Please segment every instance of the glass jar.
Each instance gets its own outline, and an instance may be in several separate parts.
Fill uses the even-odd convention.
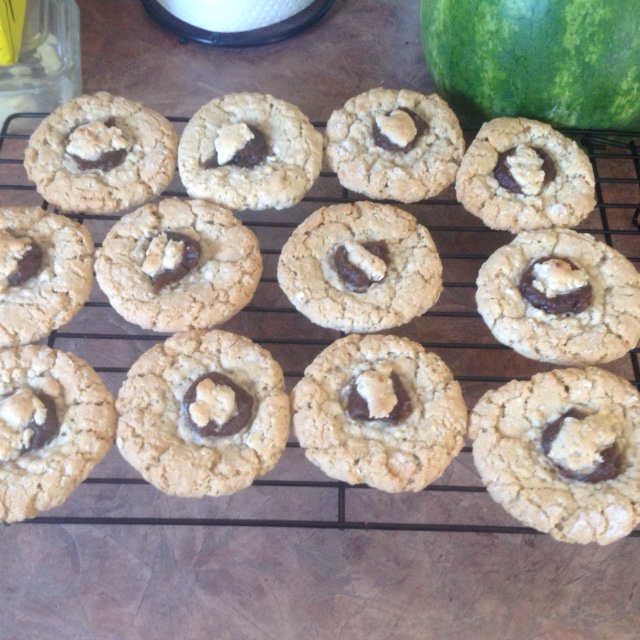
[[[18,60],[14,65],[0,66],[0,123],[4,123],[8,115],[17,112],[49,112],[59,105],[80,94],[82,89],[80,46],[80,17],[79,10],[74,0],[27,0],[21,48]]]

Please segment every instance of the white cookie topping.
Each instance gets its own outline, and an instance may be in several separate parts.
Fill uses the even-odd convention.
[[[61,395],[63,391],[61,386],[58,381],[51,377],[45,377],[39,379],[39,383],[37,386],[38,390],[42,391],[42,392],[51,397],[55,397]]]
[[[32,419],[37,425],[42,425],[46,419],[46,410],[45,406],[30,389],[23,389],[4,399],[0,403],[0,419],[16,429],[21,429],[30,423]]]
[[[146,256],[142,265],[142,271],[151,277],[154,277],[164,271],[170,271],[176,268],[180,263],[184,253],[185,243],[182,241],[177,241],[168,238],[165,233],[161,233],[152,239],[146,252]]]
[[[561,259],[551,259],[544,262],[534,265],[533,270],[534,278],[532,286],[549,298],[569,293],[587,285],[589,281],[587,273],[580,268],[573,269],[569,263]]]
[[[227,123],[222,125],[218,131],[214,144],[216,150],[218,163],[221,165],[228,163],[234,156],[241,149],[251,140],[255,137],[246,123]]]
[[[31,239],[24,237],[16,237],[9,233],[4,231],[0,231],[0,292],[6,291],[9,287],[7,279],[17,268],[19,261],[23,258],[31,243]]]
[[[387,266],[383,260],[371,253],[360,244],[351,240],[347,240],[344,244],[348,257],[350,263],[364,272],[370,281],[376,282],[381,281],[385,276],[387,270]]]
[[[614,443],[616,436],[614,419],[610,414],[596,413],[581,420],[568,416],[563,422],[562,426],[549,451],[549,457],[560,466],[576,472],[587,473],[592,471],[602,462],[601,451]]]
[[[543,160],[534,149],[527,145],[523,144],[519,144],[516,148],[515,152],[506,158],[506,162],[512,175],[519,185],[524,195],[538,195],[541,191],[544,183],[545,173],[542,169]]]
[[[24,448],[28,447],[34,431],[26,428],[32,420],[38,425],[42,425],[46,419],[47,412],[45,406],[30,389],[23,389],[0,401],[0,459],[8,459]]]
[[[387,418],[396,405],[398,400],[393,388],[393,382],[390,376],[391,371],[389,367],[385,367],[378,370],[369,370],[365,371],[358,376],[356,380],[356,388],[359,394],[367,403],[370,418]]]
[[[189,413],[194,423],[200,427],[205,427],[208,423],[212,421],[219,425],[223,425],[233,416],[237,409],[234,390],[225,385],[218,385],[210,379],[206,378],[196,386],[196,400],[189,407]]]
[[[417,132],[416,126],[410,115],[404,111],[398,109],[387,115],[383,114],[376,116],[376,123],[382,134],[394,144],[400,147],[404,147],[415,139]]]
[[[105,123],[100,121],[94,121],[78,127],[71,132],[66,149],[68,153],[88,161],[96,161],[107,152],[125,149],[129,146],[127,140],[124,136],[122,131],[117,127],[107,127]]]

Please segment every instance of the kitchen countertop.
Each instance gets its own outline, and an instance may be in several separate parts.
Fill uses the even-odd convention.
[[[637,638],[640,625],[640,537],[628,538],[606,547],[565,545],[545,535],[295,528],[64,524],[20,524],[0,529],[1,638],[136,639],[258,639],[477,640],[500,638],[508,640],[589,640]],[[253,49],[225,49],[181,42],[151,19],[137,0],[80,1],[84,91],[106,90],[136,100],[169,116],[189,116],[213,97],[236,91],[267,92],[298,105],[313,121],[324,121],[351,96],[374,87],[406,88],[428,93],[435,90],[424,61],[419,38],[417,0],[338,0],[325,20],[291,40]],[[65,513],[101,514],[104,509],[129,515],[131,500],[141,512],[151,503],[169,508],[152,488],[98,488],[92,497],[73,496]],[[262,517],[284,500],[303,505],[306,498],[292,492],[286,499],[242,492],[223,508],[236,508],[246,494],[245,518]],[[87,360],[107,363],[105,346],[72,342]],[[486,500],[477,508],[479,521],[489,512],[503,524],[517,524]],[[415,496],[388,498],[389,509],[421,510]],[[114,449],[96,473],[126,473]],[[528,375],[545,367],[514,355],[510,364]],[[637,185],[621,185],[615,197],[638,203]],[[173,515],[203,514],[198,506],[173,506]],[[638,254],[637,238],[621,241],[621,250]],[[509,238],[492,232],[477,237],[502,244]],[[468,453],[456,474],[474,473]],[[470,408],[481,389],[472,387],[464,392]],[[249,325],[237,320],[228,327],[249,334]],[[463,338],[492,340],[479,324],[477,334]],[[467,508],[463,500],[443,508],[455,512]],[[3,205],[16,204],[4,190],[0,196]],[[107,380],[115,392],[122,376]],[[443,304],[455,305],[456,289]],[[302,471],[322,478],[310,465]],[[450,366],[465,364],[461,355]],[[624,365],[619,373],[632,377]],[[292,215],[306,215],[306,208]]]

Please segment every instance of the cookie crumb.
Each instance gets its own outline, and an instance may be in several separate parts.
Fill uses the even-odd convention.
[[[195,424],[200,427],[206,426],[209,422],[213,421],[219,425],[227,422],[237,409],[235,399],[235,393],[231,388],[225,385],[219,385],[209,379],[204,379],[197,385],[196,392],[196,401],[189,405],[189,412],[192,419]]]
[[[371,418],[381,419],[389,416],[393,409],[396,405],[398,400],[394,391],[393,382],[390,376],[390,367],[387,367],[383,370],[368,370],[360,374],[356,380],[356,387],[359,394],[367,403],[369,414]]]
[[[246,123],[229,123],[221,126],[214,141],[214,145],[216,150],[218,163],[223,166],[228,163],[240,149],[244,147],[246,143],[253,139],[254,135],[251,131]]]

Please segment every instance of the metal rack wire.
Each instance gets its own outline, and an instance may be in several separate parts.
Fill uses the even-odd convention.
[[[521,526],[490,499],[474,468],[467,445],[439,480],[418,494],[390,495],[365,487],[330,480],[305,460],[297,443],[292,439],[276,468],[233,497],[192,500],[165,496],[146,483],[119,456],[115,448],[65,504],[46,515],[29,520],[26,524],[154,525],[321,528],[517,534],[536,534],[535,530]],[[423,316],[392,332],[419,341],[424,347],[437,353],[448,363],[461,385],[469,408],[487,390],[515,378],[520,380],[553,367],[525,359],[494,340],[475,309],[475,278],[479,267],[497,247],[511,241],[511,234],[489,230],[457,204],[451,188],[436,198],[404,207],[431,231],[444,265],[444,291],[438,303]],[[362,199],[339,185],[335,174],[323,171],[315,186],[299,205],[285,212],[250,212],[238,215],[259,237],[265,269],[254,300],[223,328],[241,333],[269,349],[282,366],[289,389],[293,386],[315,355],[342,334],[313,326],[292,307],[277,287],[275,268],[280,249],[292,231],[314,208]],[[590,157],[596,177],[597,208],[579,228],[623,252],[634,264],[640,262],[640,149],[636,133],[574,130],[564,132],[579,141]],[[72,351],[92,364],[115,394],[135,358],[152,345],[168,336],[141,330],[118,317],[97,287],[75,320],[49,335],[48,346]],[[10,116],[0,133],[0,192],[3,206],[30,204],[51,208],[38,196],[22,168],[23,154],[31,131],[46,114],[27,113]],[[640,386],[640,369],[637,347],[622,359],[605,367]],[[69,215],[89,227],[97,246],[108,229],[121,215]],[[163,196],[187,197],[176,177]],[[179,130],[189,118],[169,117]],[[630,535],[640,538],[640,529]]]

